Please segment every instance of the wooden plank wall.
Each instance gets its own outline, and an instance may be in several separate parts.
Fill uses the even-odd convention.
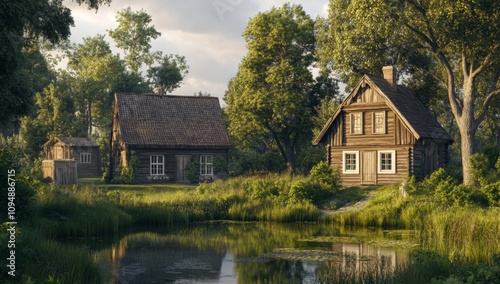
[[[165,149],[143,148],[141,149],[130,149],[130,151],[135,151],[139,159],[138,172],[138,182],[142,183],[159,182],[176,182],[177,164],[176,155],[223,155],[227,157],[227,150],[185,150]],[[150,174],[150,155],[164,155],[165,163],[165,177],[161,178],[157,177],[153,178]]]
[[[43,179],[47,181],[52,182],[59,185],[65,185],[76,184],[78,180],[77,169],[77,164],[75,160],[42,160],[42,169]]]
[[[339,171],[344,186],[361,185],[361,177],[362,173],[356,174],[342,174],[343,161],[342,152],[347,150],[352,151],[359,151],[362,156],[363,151],[396,150],[396,174],[382,174],[376,173],[376,184],[391,184],[400,183],[409,176],[410,168],[409,157],[411,148],[407,146],[395,146],[393,147],[387,147],[383,148],[377,147],[350,147],[349,149],[342,147],[331,147],[331,165]],[[359,160],[362,164],[362,160],[360,156]]]

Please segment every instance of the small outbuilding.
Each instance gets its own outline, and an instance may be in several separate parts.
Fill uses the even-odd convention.
[[[46,156],[46,160],[74,160],[76,163],[78,178],[87,177],[97,177],[101,176],[100,159],[99,147],[95,142],[88,138],[76,137],[54,137],[44,144],[43,148]]]
[[[326,146],[327,162],[339,171],[344,185],[373,185],[399,183],[404,179],[410,176],[422,178],[448,163],[448,146],[454,142],[450,136],[429,111],[417,98],[411,90],[396,83],[396,68],[390,65],[383,68],[384,78],[368,75],[364,75],[351,93],[347,96],[327,123],[313,143]]]
[[[111,150],[110,173],[114,174],[117,167],[127,167],[133,158],[136,162],[137,182],[145,183],[154,182],[193,182],[202,179],[211,179],[217,174],[216,161],[227,161],[229,148],[232,146],[219,102],[217,97],[137,94],[120,93],[115,95],[113,115],[113,122],[111,138]],[[188,164],[192,172],[188,173]]]

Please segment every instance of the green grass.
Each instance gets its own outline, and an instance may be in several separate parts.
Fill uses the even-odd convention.
[[[411,192],[409,197],[402,198],[396,185],[381,187],[377,189],[368,187],[352,187],[333,194],[322,192],[308,177],[298,176],[291,178],[286,175],[268,175],[249,177],[238,177],[197,186],[168,184],[148,185],[109,185],[85,183],[75,186],[52,188],[45,186],[37,190],[34,216],[26,231],[26,249],[37,252],[45,263],[53,262],[62,267],[58,270],[50,266],[30,266],[28,274],[38,279],[50,275],[70,282],[80,276],[92,282],[91,275],[96,269],[88,263],[88,258],[82,250],[60,244],[56,237],[100,236],[117,233],[134,225],[145,225],[166,227],[194,222],[216,220],[285,222],[308,221],[320,221],[342,227],[372,227],[398,229],[410,229],[414,231],[422,248],[435,251],[453,263],[492,263],[495,256],[500,254],[500,207],[456,206],[446,205],[435,200],[429,191]],[[334,209],[359,201],[371,191],[373,196],[362,210],[321,217],[319,207]],[[414,277],[411,270],[404,270],[409,272],[376,276],[386,279],[397,277]],[[65,263],[59,263],[54,259],[57,250],[65,251],[61,257]],[[81,262],[71,260],[81,258]],[[75,268],[83,268],[83,272]]]
[[[500,207],[454,206],[445,206],[434,201],[431,195],[414,195],[404,198],[400,195],[397,185],[385,186],[377,190],[364,209],[359,211],[347,212],[330,216],[323,219],[344,227],[373,227],[410,229],[415,230],[420,240],[421,247],[431,248],[447,256],[454,261],[479,263],[480,262],[491,262],[494,256],[500,254]]]
[[[30,228],[24,226],[17,228],[16,243],[16,276],[11,278],[12,282],[1,282],[4,283],[79,283],[85,284],[90,283],[101,283],[101,278],[98,268],[95,264],[92,256],[86,248],[79,246],[64,244],[55,239],[46,236],[43,228],[37,229]],[[4,228],[0,232],[0,239],[4,244],[7,237]],[[1,258],[0,263],[4,268],[6,264],[5,259]],[[52,282],[48,279],[53,279],[60,282]],[[1,249],[2,255],[7,255]]]
[[[361,200],[370,192],[377,189],[378,187],[371,186],[371,187],[364,187],[351,187],[343,189],[338,192],[331,198],[322,201],[319,206],[325,209],[331,210],[335,210],[355,203]]]

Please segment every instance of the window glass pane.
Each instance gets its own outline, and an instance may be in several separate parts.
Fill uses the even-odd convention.
[[[345,167],[347,171],[352,170],[356,170],[356,154],[352,153],[347,153],[345,156]]]
[[[150,156],[150,174],[153,175],[163,175],[164,173],[164,156],[162,155],[154,155]]]

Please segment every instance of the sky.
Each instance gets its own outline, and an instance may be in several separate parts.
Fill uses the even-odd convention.
[[[269,11],[273,6],[280,7],[285,3],[301,4],[306,12],[314,19],[318,16],[323,17],[327,15],[328,0],[287,1],[275,0],[184,0],[180,1],[170,0],[113,0],[109,6],[105,5],[100,7],[98,11],[90,10],[84,5],[80,6],[73,1],[65,0],[64,4],[71,9],[75,24],[72,28],[70,42],[75,43],[82,43],[84,38],[94,36],[98,34],[106,35],[106,39],[115,53],[121,52],[115,46],[114,42],[108,35],[108,30],[117,28],[116,13],[130,6],[133,12],[143,10],[152,17],[152,25],[161,33],[160,37],[152,41],[152,51],[160,51],[164,54],[178,54],[185,57],[189,66],[189,73],[184,80],[181,87],[173,91],[173,95],[193,95],[201,91],[220,98],[221,104],[230,79],[236,75],[239,64],[247,51],[242,34],[250,18],[261,12]]]

